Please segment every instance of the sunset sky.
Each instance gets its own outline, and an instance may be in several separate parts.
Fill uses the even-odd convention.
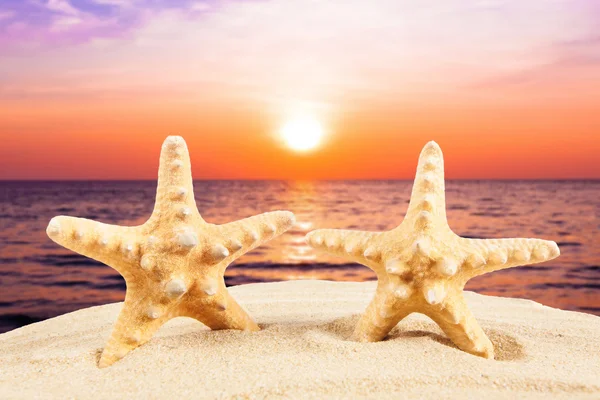
[[[195,179],[293,179],[412,178],[420,149],[428,140],[436,140],[444,150],[448,178],[600,178],[600,0],[436,0],[318,1],[296,0],[267,1],[117,0],[0,0],[0,179],[155,179],[161,142],[170,133],[185,136],[191,153]],[[282,127],[297,118],[308,118],[321,124],[324,135],[318,147],[301,153],[282,142]]]

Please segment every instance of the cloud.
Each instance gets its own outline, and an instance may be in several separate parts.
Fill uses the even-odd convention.
[[[600,53],[600,35],[594,34],[596,35],[586,35],[586,36],[562,41],[555,43],[554,46],[558,51],[566,52],[579,51],[588,51],[596,53]]]
[[[103,5],[116,6],[126,8],[132,7],[137,4],[141,4],[139,0],[91,0],[96,4]]]
[[[45,67],[41,75],[38,67],[29,65],[26,57],[3,64],[0,55],[0,70],[22,83],[21,90],[44,85],[55,89],[63,86],[74,93],[119,92],[145,92],[154,88],[157,92],[185,88],[186,96],[223,96],[269,103],[319,102],[328,103],[364,98],[405,98],[418,101],[434,94],[451,97],[478,82],[508,77],[503,84],[529,79],[526,71],[557,61],[557,55],[552,44],[584,37],[592,23],[589,14],[572,5],[578,1],[540,0],[522,1],[406,0],[381,0],[374,2],[339,0],[319,1],[287,0],[278,2],[252,1],[225,1],[209,3],[195,1],[171,2],[169,8],[159,7],[156,2],[141,2],[131,9],[138,13],[125,23],[116,16],[111,17],[72,15],[84,21],[62,20],[53,32],[62,40],[77,38],[77,43],[48,49],[35,57]],[[130,5],[130,0],[94,0],[97,4]],[[70,3],[58,2],[54,6],[62,9]],[[114,74],[115,69],[127,72]]]
[[[192,3],[190,7],[188,8],[192,11],[206,11],[211,9],[212,8],[210,4],[207,2],[201,1],[197,1],[199,2]]]
[[[596,82],[600,82],[600,43],[600,37],[595,34],[549,43],[544,52],[548,56],[542,61],[510,72],[489,77],[473,83],[472,88],[507,88],[526,85],[536,85],[540,86],[555,83],[566,76],[570,76],[569,80],[586,79],[588,88]]]
[[[80,11],[75,8],[70,4],[68,0],[48,0],[46,6],[49,10],[60,13],[68,15],[76,16],[80,14]]]
[[[61,16],[54,19],[51,26],[50,30],[53,32],[67,31],[78,25],[82,24],[83,20],[81,18],[73,16],[67,16],[65,17]]]
[[[0,9],[0,21],[5,20],[7,20],[12,18],[17,14],[13,11],[9,11],[11,10],[5,11],[1,11]]]
[[[555,44],[554,48],[557,53],[557,63],[566,66],[593,66],[600,65],[600,36],[592,35],[580,38],[562,42]]]

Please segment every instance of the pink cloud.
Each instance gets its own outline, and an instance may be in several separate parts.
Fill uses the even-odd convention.
[[[75,8],[70,4],[68,0],[49,0],[45,5],[49,10],[69,15],[76,16],[80,14],[81,12]]]
[[[0,21],[5,20],[7,20],[13,18],[15,15],[16,17],[16,12],[12,11],[1,11],[0,9]]]

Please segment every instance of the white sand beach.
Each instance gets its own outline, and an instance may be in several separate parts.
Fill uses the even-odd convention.
[[[96,365],[99,354],[107,339],[121,307],[120,303],[84,309],[0,335],[0,398],[216,398],[221,399],[302,398],[313,399],[336,398],[433,398],[482,398],[561,399],[600,398],[600,318],[592,315],[553,309],[528,300],[502,298],[465,293],[472,311],[494,344],[496,361],[479,358],[458,350],[428,317],[413,314],[398,325],[386,341],[375,343],[356,343],[348,340],[359,316],[372,297],[376,283],[349,283],[318,281],[290,281],[281,283],[253,284],[230,288],[231,293],[261,326],[261,332],[211,331],[195,320],[180,318],[162,327],[152,340],[109,368],[99,369]]]

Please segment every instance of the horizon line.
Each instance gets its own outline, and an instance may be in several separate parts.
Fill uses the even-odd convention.
[[[242,179],[226,178],[201,178],[192,180],[196,182],[243,181],[254,182],[323,182],[366,181],[413,181],[415,178],[344,178],[322,179],[282,179],[260,178],[246,178]],[[99,179],[95,178],[87,179],[77,178],[55,179],[23,178],[15,179],[9,178],[7,179],[0,179],[0,183],[15,182],[156,182],[158,179]],[[500,182],[505,181],[547,181],[551,182],[570,181],[596,181],[600,182],[600,177],[577,177],[573,178],[445,178],[445,181],[496,181]]]

